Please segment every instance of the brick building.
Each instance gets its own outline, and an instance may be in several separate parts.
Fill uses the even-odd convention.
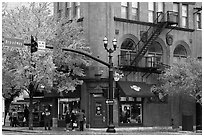
[[[108,39],[108,46],[112,46],[112,39],[117,38],[117,49],[113,54],[113,63],[124,75],[120,80],[114,82],[114,90],[113,121],[115,126],[162,126],[181,125],[186,117],[190,123],[194,125],[202,118],[198,113],[198,108],[195,101],[190,98],[183,95],[169,96],[162,101],[155,97],[151,90],[154,85],[157,81],[155,80],[164,68],[177,61],[181,61],[188,56],[202,59],[202,28],[201,24],[202,3],[196,2],[107,2],[56,2],[54,5],[54,15],[57,17],[78,18],[83,26],[93,54],[92,55],[104,61],[108,62],[108,54],[104,48],[103,39],[106,35]],[[61,96],[52,102],[54,107],[56,107],[54,118],[58,120],[58,127],[60,124],[60,120],[64,120],[61,116],[65,107],[73,107],[73,104],[85,110],[87,119],[86,124],[90,127],[107,127],[108,121],[108,108],[106,102],[108,94],[108,68],[97,62],[93,62],[86,72],[86,77],[83,85],[78,88],[77,93],[77,98],[73,95]]]

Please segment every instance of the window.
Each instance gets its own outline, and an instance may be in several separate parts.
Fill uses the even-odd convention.
[[[138,2],[132,2],[132,19],[134,20],[138,20]]]
[[[128,38],[124,40],[121,46],[121,52],[120,65],[130,65],[131,61],[134,60],[136,53],[132,51],[135,49],[136,51],[136,48],[137,50],[136,45],[135,43],[132,39]]]
[[[179,12],[179,4],[177,3],[173,3],[173,11],[178,14]]]
[[[75,16],[76,18],[80,18],[80,2],[75,2]]]
[[[120,106],[119,104],[120,109],[119,114],[120,118],[119,119],[121,124],[130,124],[128,123],[142,124],[142,98],[140,97],[120,97]]]
[[[62,4],[64,3],[60,2],[57,2],[57,9],[58,17],[61,18],[62,16],[62,9],[63,5]]]
[[[197,13],[196,17],[196,21],[197,29],[202,29],[201,24],[201,13]]]
[[[173,7],[174,17],[175,15],[178,20],[179,18],[178,19],[179,16],[179,4],[177,3],[173,3]]]
[[[121,2],[121,18],[129,19],[128,18],[128,3],[126,2]]]
[[[163,53],[162,46],[161,47],[160,43],[156,42],[155,41],[151,47],[150,45],[150,48],[148,50],[148,56],[146,58],[146,67],[156,67],[158,63],[161,63],[162,61],[162,57]]]
[[[188,17],[188,6],[186,5],[182,5],[182,27],[187,28],[188,26],[187,27]]]
[[[156,11],[160,12],[163,12],[164,11],[163,2],[158,2],[158,10]]]
[[[182,45],[178,45],[175,49],[173,54],[174,60],[174,62],[180,62],[186,60],[187,56],[187,52],[184,46]]]
[[[163,2],[158,2],[157,5],[158,3],[158,7],[157,12],[159,12],[157,16],[159,16],[158,21],[161,21],[163,17],[163,16],[159,14],[163,14],[164,10]]]
[[[153,22],[154,20],[154,2],[148,2],[148,20],[149,22]]]
[[[69,2],[66,2],[66,17],[70,19],[71,19],[71,4],[73,3]]]

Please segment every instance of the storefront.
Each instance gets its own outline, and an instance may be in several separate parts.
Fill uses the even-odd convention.
[[[144,100],[147,98],[154,96],[154,95],[151,91],[151,89],[152,85],[140,82],[121,81],[118,81],[116,87],[117,85],[118,93],[118,109],[119,109],[118,113],[119,118],[118,125],[121,126],[141,126],[143,125],[144,113]]]
[[[70,111],[75,109],[76,110],[80,108],[81,94],[81,86],[79,86],[73,91],[66,91],[60,92],[60,93],[55,90],[49,91],[45,91],[45,96],[44,94],[45,100],[49,101],[50,102],[52,106],[53,125],[53,126],[64,127],[65,127],[65,114],[66,110],[70,110]]]

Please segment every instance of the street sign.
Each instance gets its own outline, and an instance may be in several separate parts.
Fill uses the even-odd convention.
[[[38,49],[45,49],[46,48],[45,41],[38,41]]]
[[[24,40],[23,39],[9,38],[4,38],[4,46],[8,46],[15,47],[22,48],[24,44]]]
[[[106,102],[106,104],[113,105],[114,104],[114,100],[107,99]]]

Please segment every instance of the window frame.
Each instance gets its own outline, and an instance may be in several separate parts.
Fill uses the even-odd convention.
[[[67,18],[71,19],[71,12],[72,2],[66,2],[66,13],[65,13]]]
[[[121,18],[129,19],[128,18],[128,13],[129,15],[128,11],[129,3],[127,2],[121,2]],[[125,9],[125,12],[123,13],[122,9]],[[124,17],[122,16],[125,15]],[[125,3],[126,3],[126,4],[125,5]]]
[[[57,10],[58,18],[61,18],[62,16],[62,2],[57,2]]]
[[[202,13],[200,12],[199,11],[196,15],[196,28],[197,30],[201,30],[202,28]],[[199,17],[199,21],[198,19]],[[198,17],[198,15],[199,15],[199,16]]]
[[[181,15],[181,20],[182,24],[181,22],[181,27],[186,28],[188,28],[188,15],[189,17],[188,12],[188,5],[186,4],[182,4]],[[184,12],[184,6],[186,8]],[[185,22],[184,20],[185,18]],[[184,23],[185,23],[185,24],[184,25]]]
[[[187,49],[185,48],[186,47],[180,44],[178,45],[177,45],[173,52],[173,62],[177,63],[181,62],[187,58],[188,54]],[[183,49],[186,54],[187,55],[181,54],[175,54],[175,50],[178,48],[180,48]],[[180,46],[181,47],[179,47],[179,46]]]
[[[132,2],[132,7],[131,11],[132,15],[132,20],[139,20],[139,2]],[[137,5],[135,6],[133,6],[133,3]],[[135,11],[136,11],[136,13],[132,12]]]
[[[155,2],[148,2],[148,22],[149,22],[153,23],[155,18],[154,16],[156,15],[154,15],[155,11]],[[151,8],[150,7],[150,3],[152,3]],[[152,14],[152,16],[150,19],[150,14]]]
[[[75,13],[74,11],[74,16],[78,19],[81,17],[80,12],[80,2],[74,2],[74,9]]]
[[[179,7],[179,3],[175,2],[173,2],[173,10],[171,10],[175,13],[173,14],[177,14],[174,16],[177,16],[179,26],[180,24],[179,11],[180,10]],[[176,8],[175,9],[175,7],[176,7]]]

